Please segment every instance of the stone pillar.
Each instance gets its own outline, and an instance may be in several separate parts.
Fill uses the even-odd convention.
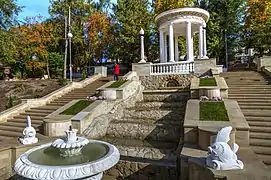
[[[191,34],[191,22],[187,21],[186,24],[187,28],[186,26],[186,40],[187,56],[187,61],[193,61],[193,50],[192,45],[193,47],[193,43],[192,39],[193,41]]]
[[[168,61],[167,54],[167,35],[168,34],[164,33],[164,61],[162,62],[166,63]]]
[[[175,60],[176,62],[179,61],[179,55],[178,42],[178,37],[176,34],[175,39]]]
[[[164,60],[165,57],[164,54],[164,48],[165,50],[164,45],[164,34],[162,30],[160,30],[159,34],[160,32],[160,63],[166,62]]]
[[[198,59],[201,59],[203,56],[203,24],[200,24],[199,31],[199,50]]]
[[[169,33],[169,62],[174,62],[174,39],[173,28],[173,24],[171,24],[173,23],[169,24],[168,28],[169,30],[168,29]]]
[[[207,55],[207,46],[206,31],[206,23],[203,23],[203,48],[204,46],[203,51],[203,59],[209,59]]]
[[[141,41],[141,61],[140,59],[139,63],[146,63],[144,53],[144,31],[141,27],[140,33]]]

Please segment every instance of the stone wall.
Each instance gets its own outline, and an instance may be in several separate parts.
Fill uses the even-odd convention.
[[[198,74],[202,74],[210,70],[211,69],[215,68],[215,69],[217,68],[216,63],[216,59],[214,58],[210,58],[212,59],[195,59],[194,62],[194,73]]]
[[[168,81],[173,80],[177,81],[180,84],[178,85],[184,89],[188,89],[192,78],[197,77],[199,77],[199,75],[194,74],[196,75],[189,74],[191,75],[169,75],[151,76],[140,76],[141,83],[145,88],[146,89],[157,89],[165,87],[167,87],[167,85]]]
[[[176,168],[168,166],[167,167],[163,166],[159,166],[159,163],[155,164],[143,163],[130,161],[120,160],[118,164],[109,170],[105,172],[105,175],[106,179],[121,179],[142,180],[147,180],[151,179],[156,180],[172,180],[177,179]]]
[[[126,108],[132,107],[134,106],[136,102],[144,100],[143,99],[143,86],[139,85],[138,86],[136,92],[131,96],[126,99],[119,99],[112,101],[107,101],[103,104],[104,114],[94,118],[89,126],[85,129],[83,133],[86,137],[91,138],[99,138],[105,136],[106,134],[107,129],[111,120],[115,119],[119,119],[123,117],[124,111]]]
[[[263,56],[265,57],[261,57],[257,59],[256,58],[257,69],[258,71],[262,71],[263,66],[264,67],[268,67],[271,66],[271,57],[269,56]]]

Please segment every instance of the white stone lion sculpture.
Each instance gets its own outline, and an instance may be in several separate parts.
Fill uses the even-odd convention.
[[[239,147],[235,142],[232,149],[227,143],[229,142],[230,138],[230,134],[232,130],[232,126],[228,126],[221,129],[218,133],[216,137],[215,141],[212,145],[208,147],[208,155],[206,161],[207,166],[217,170],[226,170],[239,169],[243,169],[244,165],[242,161],[238,160],[236,153],[238,151]]]
[[[33,144],[38,142],[38,139],[36,137],[36,132],[35,127],[34,129],[31,125],[31,120],[30,116],[27,116],[27,125],[23,132],[23,136],[20,138],[19,139],[20,143],[25,144],[23,145]]]

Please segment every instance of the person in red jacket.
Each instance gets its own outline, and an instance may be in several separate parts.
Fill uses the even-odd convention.
[[[116,62],[114,68],[114,80],[117,81],[118,79],[118,77],[120,73],[120,67],[118,63],[119,62]]]

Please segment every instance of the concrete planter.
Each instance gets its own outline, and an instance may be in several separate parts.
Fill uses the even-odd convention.
[[[202,149],[206,150],[207,147],[212,144],[213,139],[215,134],[222,128],[228,126],[233,126],[232,136],[232,140],[231,145],[234,141],[240,146],[249,146],[249,126],[237,102],[233,100],[224,100],[225,107],[227,111],[229,119],[227,122],[223,121],[200,121],[200,113],[199,100],[192,99],[187,102],[184,124],[184,140],[186,144],[191,144],[196,145]]]
[[[114,81],[109,82],[104,85],[101,87],[97,89],[98,90],[100,95],[106,97],[107,100],[125,99],[127,98],[136,92],[137,87],[140,85],[140,81],[138,80],[127,80],[127,82],[126,82],[119,87],[117,88],[108,88],[110,85],[114,83]]]
[[[190,95],[192,99],[198,99],[202,96],[206,96],[210,98],[215,97],[222,97],[223,99],[228,98],[228,87],[223,77],[214,77],[216,81],[217,86],[199,86],[199,83],[200,79],[198,78],[194,78],[191,80],[190,91]]]

